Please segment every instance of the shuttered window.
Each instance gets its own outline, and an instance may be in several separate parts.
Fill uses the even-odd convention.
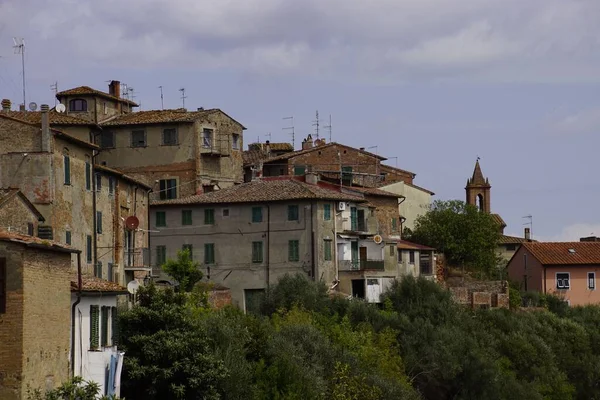
[[[324,220],[329,221],[327,220],[331,220],[331,204],[325,204],[323,205],[324,211]]]
[[[215,216],[214,209],[205,209],[204,212],[205,217],[204,219],[204,223],[207,225],[214,225],[215,221]]]
[[[105,347],[109,345],[108,341],[109,329],[108,320],[109,322],[109,315],[110,307],[104,306],[102,306],[101,311],[101,346]]]
[[[7,279],[6,262],[6,258],[0,258],[0,314],[6,313],[7,293]]]
[[[263,218],[262,211],[262,207],[252,207],[252,222],[254,223],[258,223],[262,222]]]
[[[99,234],[101,234],[103,230],[102,221],[102,212],[98,211],[97,212],[97,224],[96,226],[98,235]]]
[[[98,173],[96,175],[96,190],[97,192],[101,192],[102,184],[102,175]]]
[[[192,210],[182,210],[182,225],[192,225]]]
[[[68,155],[64,155],[64,184],[66,185],[70,185],[71,183],[70,164],[70,158]]]
[[[116,346],[118,343],[119,332],[118,327],[118,322],[117,307],[111,307],[111,342],[113,346]]]
[[[87,263],[92,263],[92,236],[88,235],[87,234],[86,241],[86,259]]]
[[[94,273],[96,277],[101,278],[103,277],[103,266],[101,261],[99,261],[96,263],[96,267]]]
[[[165,227],[166,225],[166,212],[162,211],[157,211],[155,215],[156,217],[155,222],[155,226],[158,227]]]
[[[91,190],[91,164],[88,162],[86,162],[85,165],[85,170],[86,186],[86,190]]]
[[[215,264],[215,260],[214,243],[206,243],[204,246],[204,263],[207,264]]]
[[[299,212],[298,205],[289,205],[288,208],[288,221],[297,221],[299,218]]]
[[[114,267],[113,263],[108,263],[107,266],[108,269],[107,270],[108,280],[112,282],[113,280],[114,282],[114,272],[113,267]]]
[[[166,261],[166,246],[156,246],[156,258],[157,266],[162,266]]]
[[[327,261],[331,261],[332,259],[332,241],[328,239],[325,239],[324,242],[324,260]]]
[[[65,241],[67,245],[71,245],[72,241],[71,231],[66,231],[65,234]]]
[[[100,324],[99,317],[100,317],[99,312],[99,306],[95,305],[91,305],[90,308],[90,349],[95,350],[99,348],[99,322]]]
[[[189,253],[190,260],[191,259],[193,259],[193,245],[189,244],[185,244],[182,246],[182,250],[185,251],[187,250]]]
[[[262,263],[263,261],[263,243],[262,241],[258,241],[256,242],[252,242],[252,262],[255,263]]]
[[[291,261],[299,261],[299,241],[297,240],[290,240],[288,243],[288,260]]]

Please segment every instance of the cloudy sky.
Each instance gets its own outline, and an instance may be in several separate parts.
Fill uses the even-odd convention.
[[[54,103],[50,86],[56,81],[60,90],[85,84],[106,91],[107,81],[115,78],[131,86],[143,110],[161,108],[159,85],[164,87],[165,107],[181,107],[179,88],[186,87],[186,107],[219,107],[247,126],[246,143],[256,138],[289,141],[283,117],[294,115],[296,143],[313,130],[312,122],[318,109],[324,126],[332,115],[332,139],[355,146],[378,146],[370,150],[390,158],[390,164],[416,172],[416,183],[435,191],[437,199],[464,198],[464,186],[478,156],[492,185],[492,208],[508,222],[507,233],[521,235],[525,215],[533,214],[533,233],[539,239],[568,240],[593,233],[600,236],[599,186],[600,72],[600,0],[259,0],[52,0],[0,0],[0,97],[21,101],[20,59],[12,50],[12,36],[26,38],[27,101]]]

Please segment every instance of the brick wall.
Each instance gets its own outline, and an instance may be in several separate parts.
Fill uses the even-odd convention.
[[[387,237],[394,235],[400,235],[400,228],[398,204],[398,199],[392,197],[374,196],[366,195],[365,198],[376,207],[375,214],[378,222],[379,232],[382,236]],[[392,218],[396,218],[396,230],[393,230],[392,225]]]

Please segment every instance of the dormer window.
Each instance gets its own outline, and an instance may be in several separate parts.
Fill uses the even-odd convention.
[[[87,101],[83,99],[74,99],[69,101],[69,111],[77,111],[75,112],[87,111]]]

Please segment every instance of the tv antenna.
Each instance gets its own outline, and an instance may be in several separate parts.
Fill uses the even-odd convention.
[[[13,47],[15,54],[21,54],[22,68],[22,79],[23,101],[23,106],[27,105],[26,100],[26,96],[25,73],[25,45],[24,38],[19,38],[13,37],[14,46]]]
[[[313,122],[313,126],[315,126],[315,133],[316,139],[319,139],[319,113],[317,109],[316,114],[316,118]]]
[[[127,90],[127,92],[131,95],[127,97],[133,102],[136,97],[134,91],[135,93],[135,91],[133,87],[128,87]]]
[[[331,144],[332,140],[332,128],[331,117],[331,113],[329,116],[329,124],[326,126],[323,127],[328,130],[329,134],[329,141]]]
[[[187,97],[185,94],[185,87],[184,89],[183,87],[178,90],[182,93],[181,96],[182,101],[183,109],[185,109],[185,100]]]
[[[533,239],[533,218],[531,214],[529,215],[523,216],[522,218],[527,220],[529,220],[522,225],[529,225],[530,229],[530,238]]]
[[[58,83],[56,80],[55,83],[49,86],[54,93],[54,96],[55,108],[57,104],[57,96],[56,98],[58,91]]]
[[[292,139],[292,145],[294,149],[295,147],[295,134],[294,121],[294,117],[292,116],[287,117],[281,118],[284,120],[290,120],[291,126],[285,127],[281,129],[284,130],[291,130],[290,134]]]
[[[165,110],[164,109],[164,105],[163,92],[163,87],[162,85],[158,87],[160,90],[161,105],[161,109]]]
[[[264,135],[267,137],[268,137],[269,142],[271,141],[272,137],[272,136],[271,132],[268,133]]]

